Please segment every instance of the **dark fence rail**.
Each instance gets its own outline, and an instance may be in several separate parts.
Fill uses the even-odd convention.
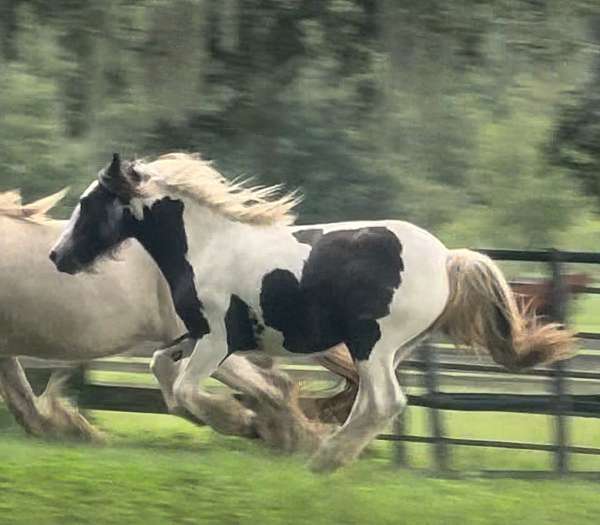
[[[600,253],[592,252],[579,252],[552,250],[543,250],[534,251],[501,249],[478,249],[476,250],[487,255],[493,259],[501,261],[544,262],[550,263],[554,262],[567,263],[583,263],[596,264],[600,263]]]

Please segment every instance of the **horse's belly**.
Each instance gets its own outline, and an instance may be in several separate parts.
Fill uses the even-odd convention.
[[[281,357],[288,356],[292,353],[287,351],[284,346],[284,335],[278,330],[268,327],[261,327],[261,333],[256,335],[256,340],[258,349],[268,355]]]
[[[26,356],[44,359],[51,359],[71,361],[85,361],[126,352],[135,349],[136,353],[143,351],[149,355],[154,348],[164,342],[158,338],[142,337],[130,333],[116,331],[112,333],[105,327],[89,327],[74,325],[67,331],[62,330],[54,332],[42,323],[26,326],[0,323],[0,355],[9,356]]]
[[[281,331],[269,327],[265,327],[261,331],[260,335],[256,337],[257,345],[257,349],[273,357],[290,357],[302,355],[313,355],[326,352],[341,343],[341,339],[316,341],[310,337],[294,337],[293,341],[287,340]]]

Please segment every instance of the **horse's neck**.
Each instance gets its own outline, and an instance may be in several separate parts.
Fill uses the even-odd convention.
[[[185,219],[189,252],[187,258],[191,264],[198,280],[209,285],[216,282],[234,293],[243,295],[248,298],[257,290],[264,275],[276,268],[288,269],[298,276],[309,247],[298,243],[287,227],[280,225],[260,226],[233,221],[201,206],[186,206]]]
[[[207,207],[186,199],[185,204],[183,217],[189,253],[188,258],[194,260],[215,249],[223,244],[231,244],[233,240],[247,233],[248,225],[236,222],[215,212]]]

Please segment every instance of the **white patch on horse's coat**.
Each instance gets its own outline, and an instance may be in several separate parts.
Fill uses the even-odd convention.
[[[142,221],[144,218],[144,209],[151,209],[154,203],[167,196],[163,193],[158,193],[151,196],[137,197],[133,197],[130,199],[128,204],[124,205],[124,208],[129,210],[134,218],[139,221]]]
[[[276,268],[287,268],[299,279],[301,275],[303,264],[310,251],[309,246],[299,244],[291,234],[287,227],[281,226],[260,227],[231,221],[206,208],[200,206],[190,199],[184,198],[184,222],[188,244],[187,259],[194,269],[198,294],[205,306],[219,302],[227,308],[230,294],[237,294],[258,316],[260,322],[260,284],[265,274]]]

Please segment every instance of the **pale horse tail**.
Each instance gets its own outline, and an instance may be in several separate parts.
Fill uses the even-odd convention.
[[[465,249],[450,250],[447,265],[450,289],[449,301],[437,325],[451,337],[454,342],[464,344],[476,349],[487,350],[495,361],[509,369],[516,370],[564,359],[574,355],[574,334],[558,323],[542,324],[534,313],[520,310],[514,295],[500,269],[490,258],[480,253]]]

